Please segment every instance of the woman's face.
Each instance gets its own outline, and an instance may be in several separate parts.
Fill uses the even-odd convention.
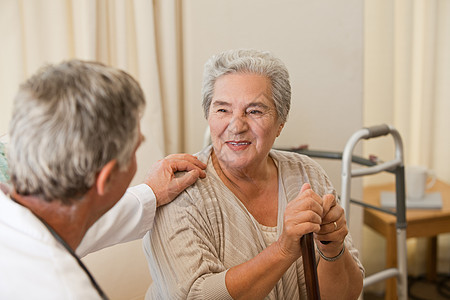
[[[214,86],[214,91],[208,117],[212,141],[215,153],[220,163],[222,168],[244,169],[258,167],[266,158],[276,138],[280,133],[284,124],[278,120],[277,112],[271,96],[271,85],[269,79],[261,75],[237,73],[224,75],[217,79]]]

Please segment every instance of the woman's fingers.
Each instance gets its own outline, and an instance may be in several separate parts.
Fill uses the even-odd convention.
[[[331,194],[325,194],[322,199],[323,201],[323,211],[325,217],[330,210],[330,209],[334,207],[337,203],[336,199],[334,195],[330,193]]]
[[[300,254],[300,238],[307,233],[316,232],[316,233],[320,231],[321,227],[323,211],[321,197],[316,194],[311,188],[309,184],[304,184],[301,189],[301,190],[296,199],[288,203],[284,216],[284,221],[283,232],[280,238],[280,242],[286,253],[294,253],[299,256]]]
[[[322,220],[321,229],[316,234],[316,239],[319,241],[325,241],[329,243],[321,243],[327,245],[331,243],[339,245],[342,243],[348,233],[344,210],[341,206],[336,204],[337,205],[332,206],[326,215],[324,215]]]

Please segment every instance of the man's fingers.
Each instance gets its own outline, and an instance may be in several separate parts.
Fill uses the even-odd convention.
[[[200,161],[196,156],[188,154],[172,154],[166,157],[167,160],[176,162],[181,161],[185,161],[192,164],[201,169],[205,169],[206,168],[206,164]],[[185,169],[183,170],[179,170],[182,171],[187,170]]]
[[[178,190],[174,191],[178,194],[185,189],[194,183],[200,177],[200,172],[198,169],[194,169],[190,171],[185,173],[181,176],[174,179],[173,182],[173,186]]]
[[[180,159],[180,160],[176,159],[172,159],[168,162],[170,162],[170,166],[175,174],[175,172],[184,171],[190,171],[197,170],[200,177],[202,178],[206,177],[206,174],[204,170],[206,167],[206,165],[200,161],[196,159],[193,162],[185,160]]]

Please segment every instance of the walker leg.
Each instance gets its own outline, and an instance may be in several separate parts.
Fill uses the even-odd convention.
[[[396,235],[396,231],[395,224],[392,224],[389,229],[386,238],[386,269],[393,268],[397,268],[397,252]],[[397,287],[396,278],[394,277],[386,280],[386,287],[385,300],[397,300]]]

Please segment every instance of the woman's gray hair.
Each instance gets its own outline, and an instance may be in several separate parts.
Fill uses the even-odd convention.
[[[72,60],[56,65],[50,65],[42,68],[21,86],[15,100],[9,134],[10,138],[8,153],[11,183],[18,194],[37,196],[47,201],[58,199],[66,204],[70,204],[71,199],[77,199],[83,196],[95,182],[96,174],[110,161],[116,158],[119,169],[124,169],[129,165],[140,135],[139,126],[141,113],[145,105],[144,95],[137,81],[125,72],[99,63],[76,60]]]
[[[213,56],[207,61],[204,68],[202,90],[202,103],[205,117],[208,118],[209,110],[214,92],[214,86],[217,79],[224,75],[234,73],[248,73],[266,76],[271,82],[272,97],[276,108],[279,120],[283,123],[286,122],[290,108],[291,94],[291,88],[289,78],[289,74],[283,62],[279,59],[275,57],[269,52],[250,49],[237,49],[235,50],[229,50]]]

